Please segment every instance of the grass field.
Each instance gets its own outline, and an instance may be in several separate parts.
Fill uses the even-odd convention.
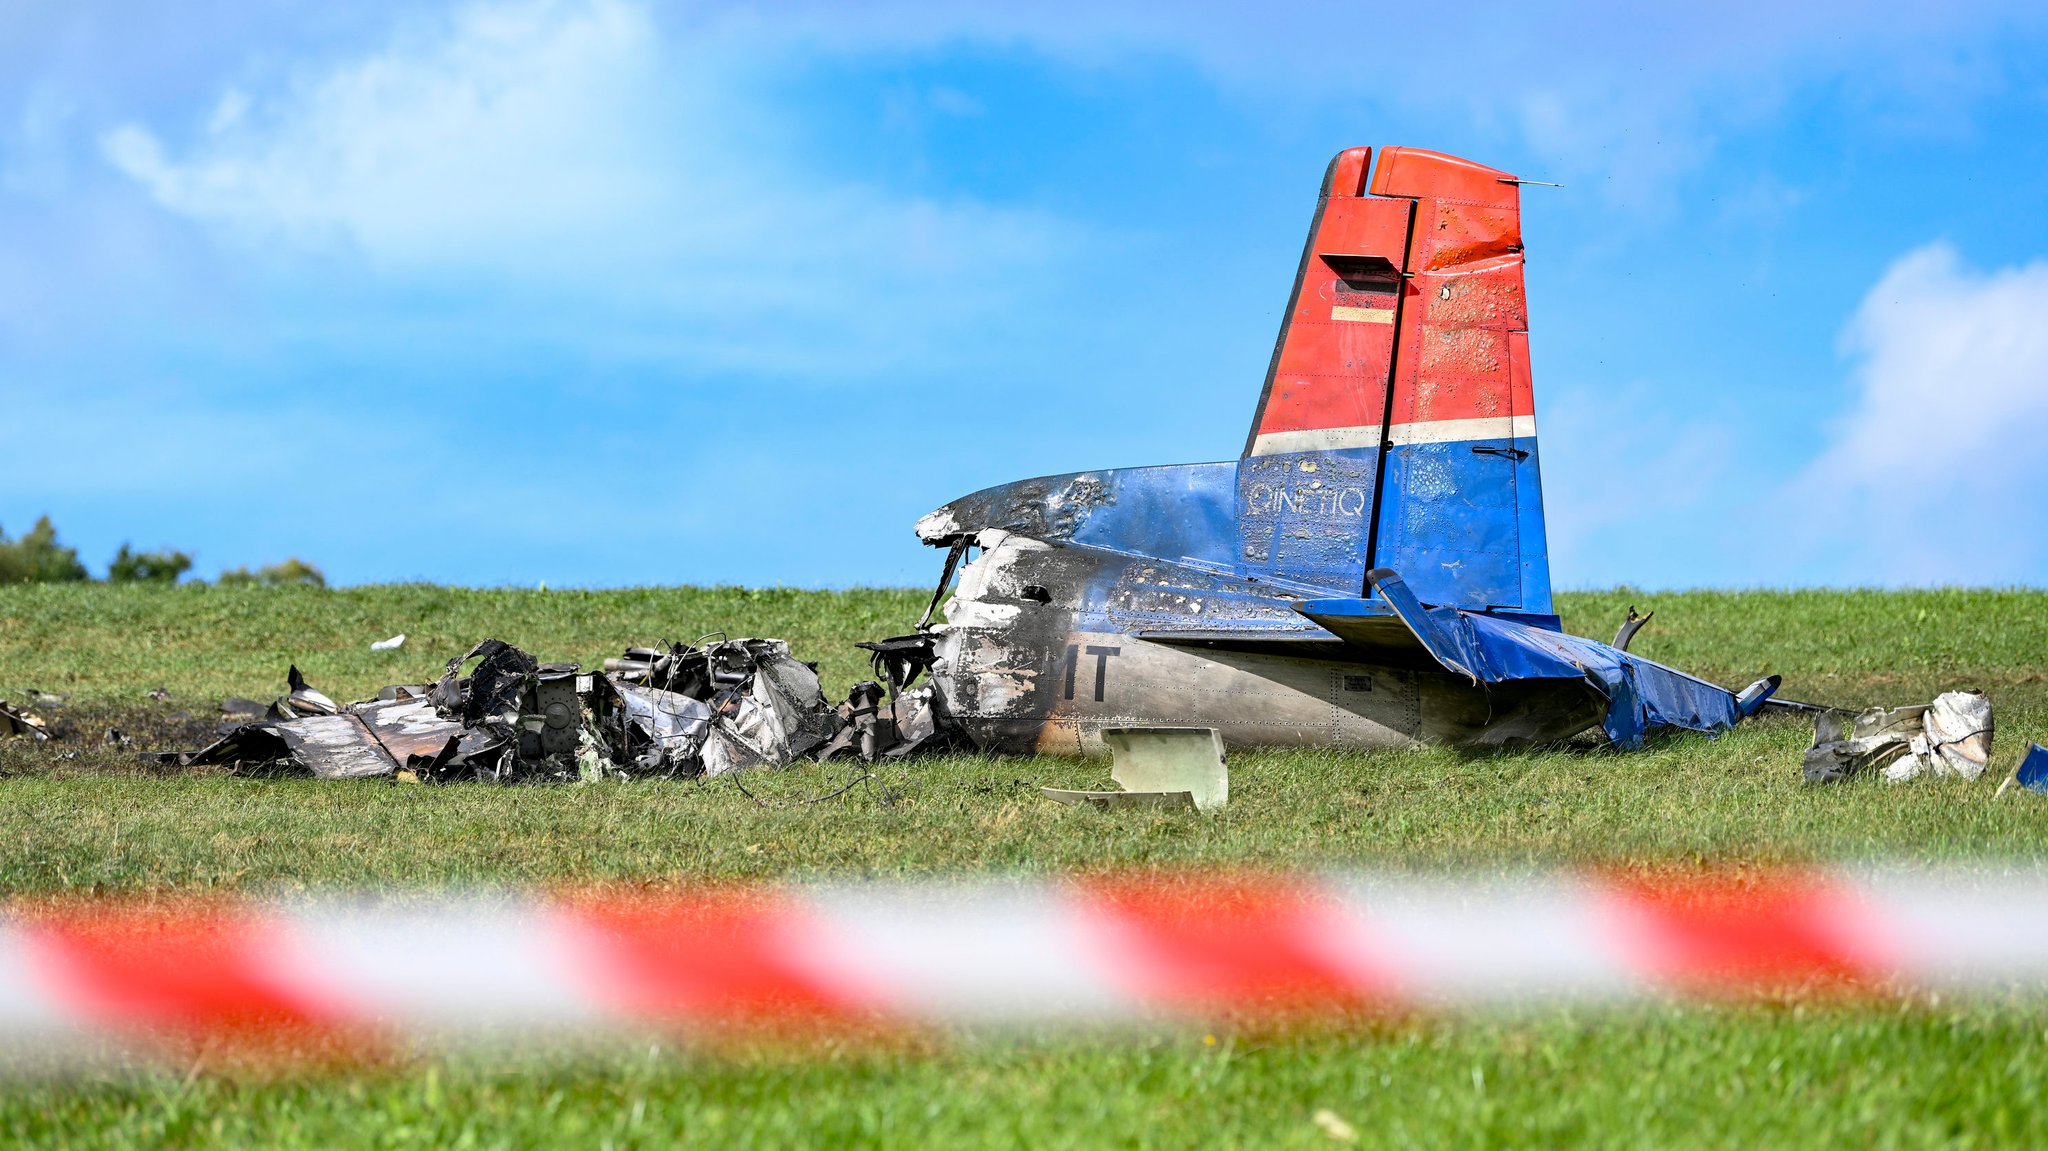
[[[633,643],[722,632],[787,637],[837,692],[866,671],[851,641],[903,631],[923,605],[921,592],[682,589],[548,593],[407,586],[335,590],[90,587],[0,588],[0,697],[19,700],[28,688],[69,695],[60,742],[0,744],[0,889],[13,896],[287,889],[335,884],[684,883],[697,879],[1084,871],[1187,863],[1268,866],[1763,862],[1810,859],[2039,858],[2048,806],[2029,795],[1992,801],[1996,779],[1804,788],[1797,766],[1812,729],[1794,719],[1759,722],[1715,740],[1677,734],[1630,755],[1588,747],[1506,754],[1267,752],[1233,756],[1232,807],[1212,820],[1070,811],[1037,798],[1039,785],[1100,785],[1105,764],[961,756],[888,768],[887,785],[816,805],[764,810],[726,783],[419,788],[163,772],[98,742],[106,726],[170,747],[204,739],[220,695],[277,695],[290,661],[337,699],[424,677],[486,635],[518,643],[544,658],[594,662]],[[0,1089],[0,1142],[107,1146],[968,1145],[1330,1144],[1313,1112],[1338,1113],[1371,1145],[1731,1145],[2017,1146],[2048,1141],[2048,1012],[2037,1003],[1919,1003],[1879,1009],[1786,1004],[1385,1022],[1293,1033],[953,1041],[916,1049],[529,1056],[527,1063],[438,1061],[362,1075],[253,1080],[199,1070]],[[1560,597],[1569,629],[1605,638],[1630,602],[1659,611],[1636,650],[1728,683],[1780,671],[1789,696],[1845,705],[1916,702],[1958,685],[1990,691],[1999,722],[1993,777],[2008,771],[2029,739],[2048,739],[2048,593],[1934,590],[1908,593],[1580,593]],[[760,778],[757,792],[788,799],[832,790],[850,769],[817,765]],[[368,643],[402,630],[411,638],[400,653],[369,653]]]

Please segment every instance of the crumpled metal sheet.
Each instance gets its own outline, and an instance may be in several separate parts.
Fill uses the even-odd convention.
[[[289,714],[300,717],[314,715],[337,715],[342,710],[334,700],[309,685],[296,665],[291,665],[287,677],[289,694],[282,703]]]
[[[289,748],[273,729],[269,722],[261,721],[234,726],[223,732],[216,741],[191,753],[164,753],[157,756],[160,761],[184,766],[207,765],[266,765],[286,759],[290,753]]]
[[[1908,742],[1920,769],[1938,775],[1954,774],[1968,780],[1978,778],[1988,766],[1994,729],[1991,704],[1983,692],[1946,692],[1936,698],[1924,719],[1925,733]],[[1888,767],[1887,779],[1907,779],[1918,773],[1895,775]]]
[[[1982,692],[1962,691],[1944,693],[1930,704],[1893,708],[1870,708],[1851,717],[1845,713],[1826,713],[1817,718],[1815,743],[1805,754],[1802,774],[1808,783],[1830,782],[1878,768],[1887,780],[1901,783],[1927,774],[1975,779],[1984,771],[1990,759],[1993,730],[1992,707]]]
[[[1415,637],[1445,669],[1468,677],[1476,684],[1535,679],[1581,680],[1608,701],[1601,726],[1615,746],[1626,749],[1639,748],[1647,731],[1661,726],[1712,733],[1728,728],[1761,705],[1764,697],[1746,698],[1742,705],[1734,692],[1599,642],[1494,616],[1449,607],[1425,608],[1395,572],[1378,568],[1371,574],[1374,585]]]
[[[791,758],[808,753],[830,740],[837,730],[835,719],[822,693],[820,681],[815,669],[789,656],[786,644],[775,640],[779,652],[763,662],[755,681],[755,695],[764,698],[774,710]]]
[[[398,766],[378,743],[366,724],[354,714],[310,716],[274,725],[275,732],[284,742],[294,759],[318,778],[329,779],[365,778],[393,774]]]
[[[353,704],[334,715],[310,715],[280,720],[264,720],[235,727],[213,744],[187,756],[175,757],[180,764],[292,765],[323,779],[346,779],[384,776],[426,762],[446,762],[453,757],[450,741],[460,747],[465,728],[441,717],[424,698]]]
[[[874,762],[883,747],[896,741],[894,720],[882,710],[884,689],[875,681],[860,681],[853,686],[847,699],[836,709],[839,726],[839,733],[816,752],[819,761],[829,761],[846,752],[858,754],[864,761]]]
[[[712,718],[711,707],[703,701],[680,693],[612,681],[621,710],[646,745],[634,755],[635,763],[645,769],[688,773],[699,756]]]
[[[944,721],[940,698],[934,685],[928,683],[899,692],[892,705],[892,719],[897,740],[882,753],[886,758],[899,759],[929,751],[939,750],[951,743],[951,735]]]
[[[883,757],[897,759],[944,750],[967,743],[964,734],[958,731],[945,710],[944,696],[929,678],[919,685],[918,678],[932,671],[938,656],[933,635],[922,632],[855,645],[871,652],[871,666],[887,685],[889,702],[876,721],[876,746]],[[957,547],[949,556],[946,571],[948,580],[963,549]],[[943,580],[931,603],[936,604],[946,588]],[[863,751],[864,757],[871,761],[877,756]],[[856,685],[856,692],[874,684]]]
[[[441,715],[425,697],[355,704],[351,713],[362,720],[374,738],[397,766],[406,766],[420,758],[432,759],[441,753],[450,739],[460,739],[465,732],[463,725]]]
[[[1892,708],[1870,708],[1853,716],[1838,712],[1825,713],[1816,719],[1815,743],[1804,755],[1803,775],[1808,783],[1830,782],[1871,769],[1898,758],[1913,735],[1921,731],[1927,705]]]
[[[509,728],[518,723],[522,693],[541,670],[538,661],[529,653],[496,639],[484,639],[464,655],[448,661],[444,674],[431,692],[433,704],[468,727],[496,724]],[[480,661],[468,677],[460,676],[460,668],[473,659]]]
[[[707,779],[753,766],[783,766],[829,742],[837,732],[837,717],[825,701],[815,669],[790,657],[786,643],[778,640],[729,640],[710,649],[714,679],[743,671],[744,679],[721,690],[712,702],[713,722],[701,754]]]
[[[403,769],[433,774],[468,765],[485,771],[499,767],[509,743],[510,727],[472,726],[443,712],[422,685],[398,685],[384,690],[377,699],[341,706],[308,685],[295,666],[288,673],[290,695],[272,704],[260,718],[253,716],[254,701],[231,699],[222,704],[226,718],[250,720],[229,726],[217,741],[192,753],[159,757],[183,765],[223,765],[256,770],[299,769],[326,780],[390,776]],[[459,717],[470,680],[446,683]],[[478,653],[490,654],[489,641],[451,664],[451,670]],[[509,663],[532,662],[526,654],[510,648]]]

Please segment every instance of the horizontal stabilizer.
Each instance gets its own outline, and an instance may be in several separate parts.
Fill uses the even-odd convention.
[[[1711,733],[1731,727],[1744,713],[1734,692],[1592,640],[1499,616],[1422,604],[1394,570],[1377,567],[1368,576],[1380,596],[1377,600],[1315,601],[1298,605],[1297,610],[1350,641],[1380,641],[1390,618],[1442,667],[1479,685],[1538,679],[1583,680],[1601,693],[1609,704],[1602,726],[1617,747],[1637,747],[1648,729],[1664,725]]]
[[[1378,599],[1326,599],[1296,603],[1296,610],[1345,642],[1354,658],[1366,659],[1392,666],[1432,668],[1445,665],[1439,654],[1430,650],[1386,603]],[[1456,672],[1471,677],[1460,669],[1452,668]]]

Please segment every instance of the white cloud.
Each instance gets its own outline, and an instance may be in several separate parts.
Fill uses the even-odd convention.
[[[1863,21],[1847,46],[1830,8],[1793,11],[1754,0],[1744,12],[1630,14],[1593,2],[1535,14],[1511,3],[1485,4],[1470,20],[1490,30],[1475,36],[1424,10],[1405,16],[1325,2],[1274,12],[1148,4],[935,5],[923,0],[824,5],[792,0],[765,16],[751,5],[710,3],[652,14],[634,0],[508,0],[406,19],[379,52],[302,71],[284,91],[223,90],[197,138],[184,150],[168,146],[159,126],[126,123],[103,135],[102,153],[168,208],[257,239],[346,245],[383,264],[457,261],[536,268],[681,252],[732,257],[775,238],[756,208],[796,209],[783,235],[814,221],[807,244],[847,226],[872,242],[847,254],[887,260],[899,203],[808,169],[795,155],[769,161],[782,126],[762,118],[753,83],[809,56],[926,50],[951,41],[1019,45],[1085,66],[1110,66],[1135,55],[1183,59],[1242,92],[1359,96],[1354,70],[1301,67],[1337,38],[1370,32],[1377,100],[1387,107],[1451,109],[1486,135],[1515,138],[1548,176],[1592,181],[1611,199],[1659,201],[1679,173],[1705,163],[1713,149],[1696,104],[1703,84],[1716,92],[1715,115],[1753,115],[1770,106],[1788,57],[1908,52],[1918,61],[1957,27],[1979,27],[1987,16],[1900,12],[1882,22]],[[1043,243],[1044,222],[957,204],[976,213],[977,249]],[[938,91],[932,111],[973,115],[976,104]],[[1964,6],[1998,11],[2005,0]]]
[[[583,4],[540,3],[463,9],[447,19],[402,27],[384,51],[309,74],[263,99],[235,87],[224,92],[189,155],[174,159],[152,131],[129,123],[103,139],[105,155],[168,209],[263,240],[346,241],[377,261],[487,260],[491,250],[547,253],[609,234],[619,218],[645,219],[659,199],[646,174],[646,109],[655,93],[651,32],[640,13],[612,0]]]
[[[1800,528],[1811,548],[1828,556],[1816,564],[1833,582],[1998,584],[2038,579],[2048,556],[2048,518],[2040,512],[2048,493],[2048,454],[2040,447],[2048,425],[2048,260],[1983,273],[1965,265],[1951,247],[1937,242],[1898,259],[1865,298],[1843,336],[1844,349],[1857,359],[1855,399],[1824,449],[1791,483],[1785,504],[1805,509]]]
[[[479,284],[492,295],[540,302],[538,328],[558,322],[579,346],[658,347],[661,355],[774,371],[829,366],[835,376],[877,371],[927,350],[928,335],[1003,304],[999,294],[1028,287],[1026,272],[1063,251],[1064,226],[1036,214],[967,201],[917,199],[835,177],[793,154],[768,102],[749,90],[745,55],[716,27],[668,38],[643,8],[623,0],[512,0],[403,22],[378,52],[303,69],[286,84],[226,87],[190,143],[179,149],[151,126],[126,122],[101,137],[102,155],[163,207],[265,257],[333,256],[362,261],[375,274]]]

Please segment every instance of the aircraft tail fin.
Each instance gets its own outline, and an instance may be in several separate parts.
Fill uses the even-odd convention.
[[[1244,453],[1242,505],[1248,541],[1286,537],[1305,489],[1313,502],[1321,474],[1349,477],[1335,499],[1320,501],[1325,512],[1352,517],[1344,568],[1398,567],[1422,601],[1473,609],[1549,614],[1551,602],[1529,358],[1518,181],[1505,173],[1452,156],[1411,148],[1384,148],[1374,169],[1370,148],[1352,148],[1331,161]],[[1327,576],[1331,557],[1324,551],[1311,560]],[[1272,555],[1275,568],[1288,568],[1285,555]]]

